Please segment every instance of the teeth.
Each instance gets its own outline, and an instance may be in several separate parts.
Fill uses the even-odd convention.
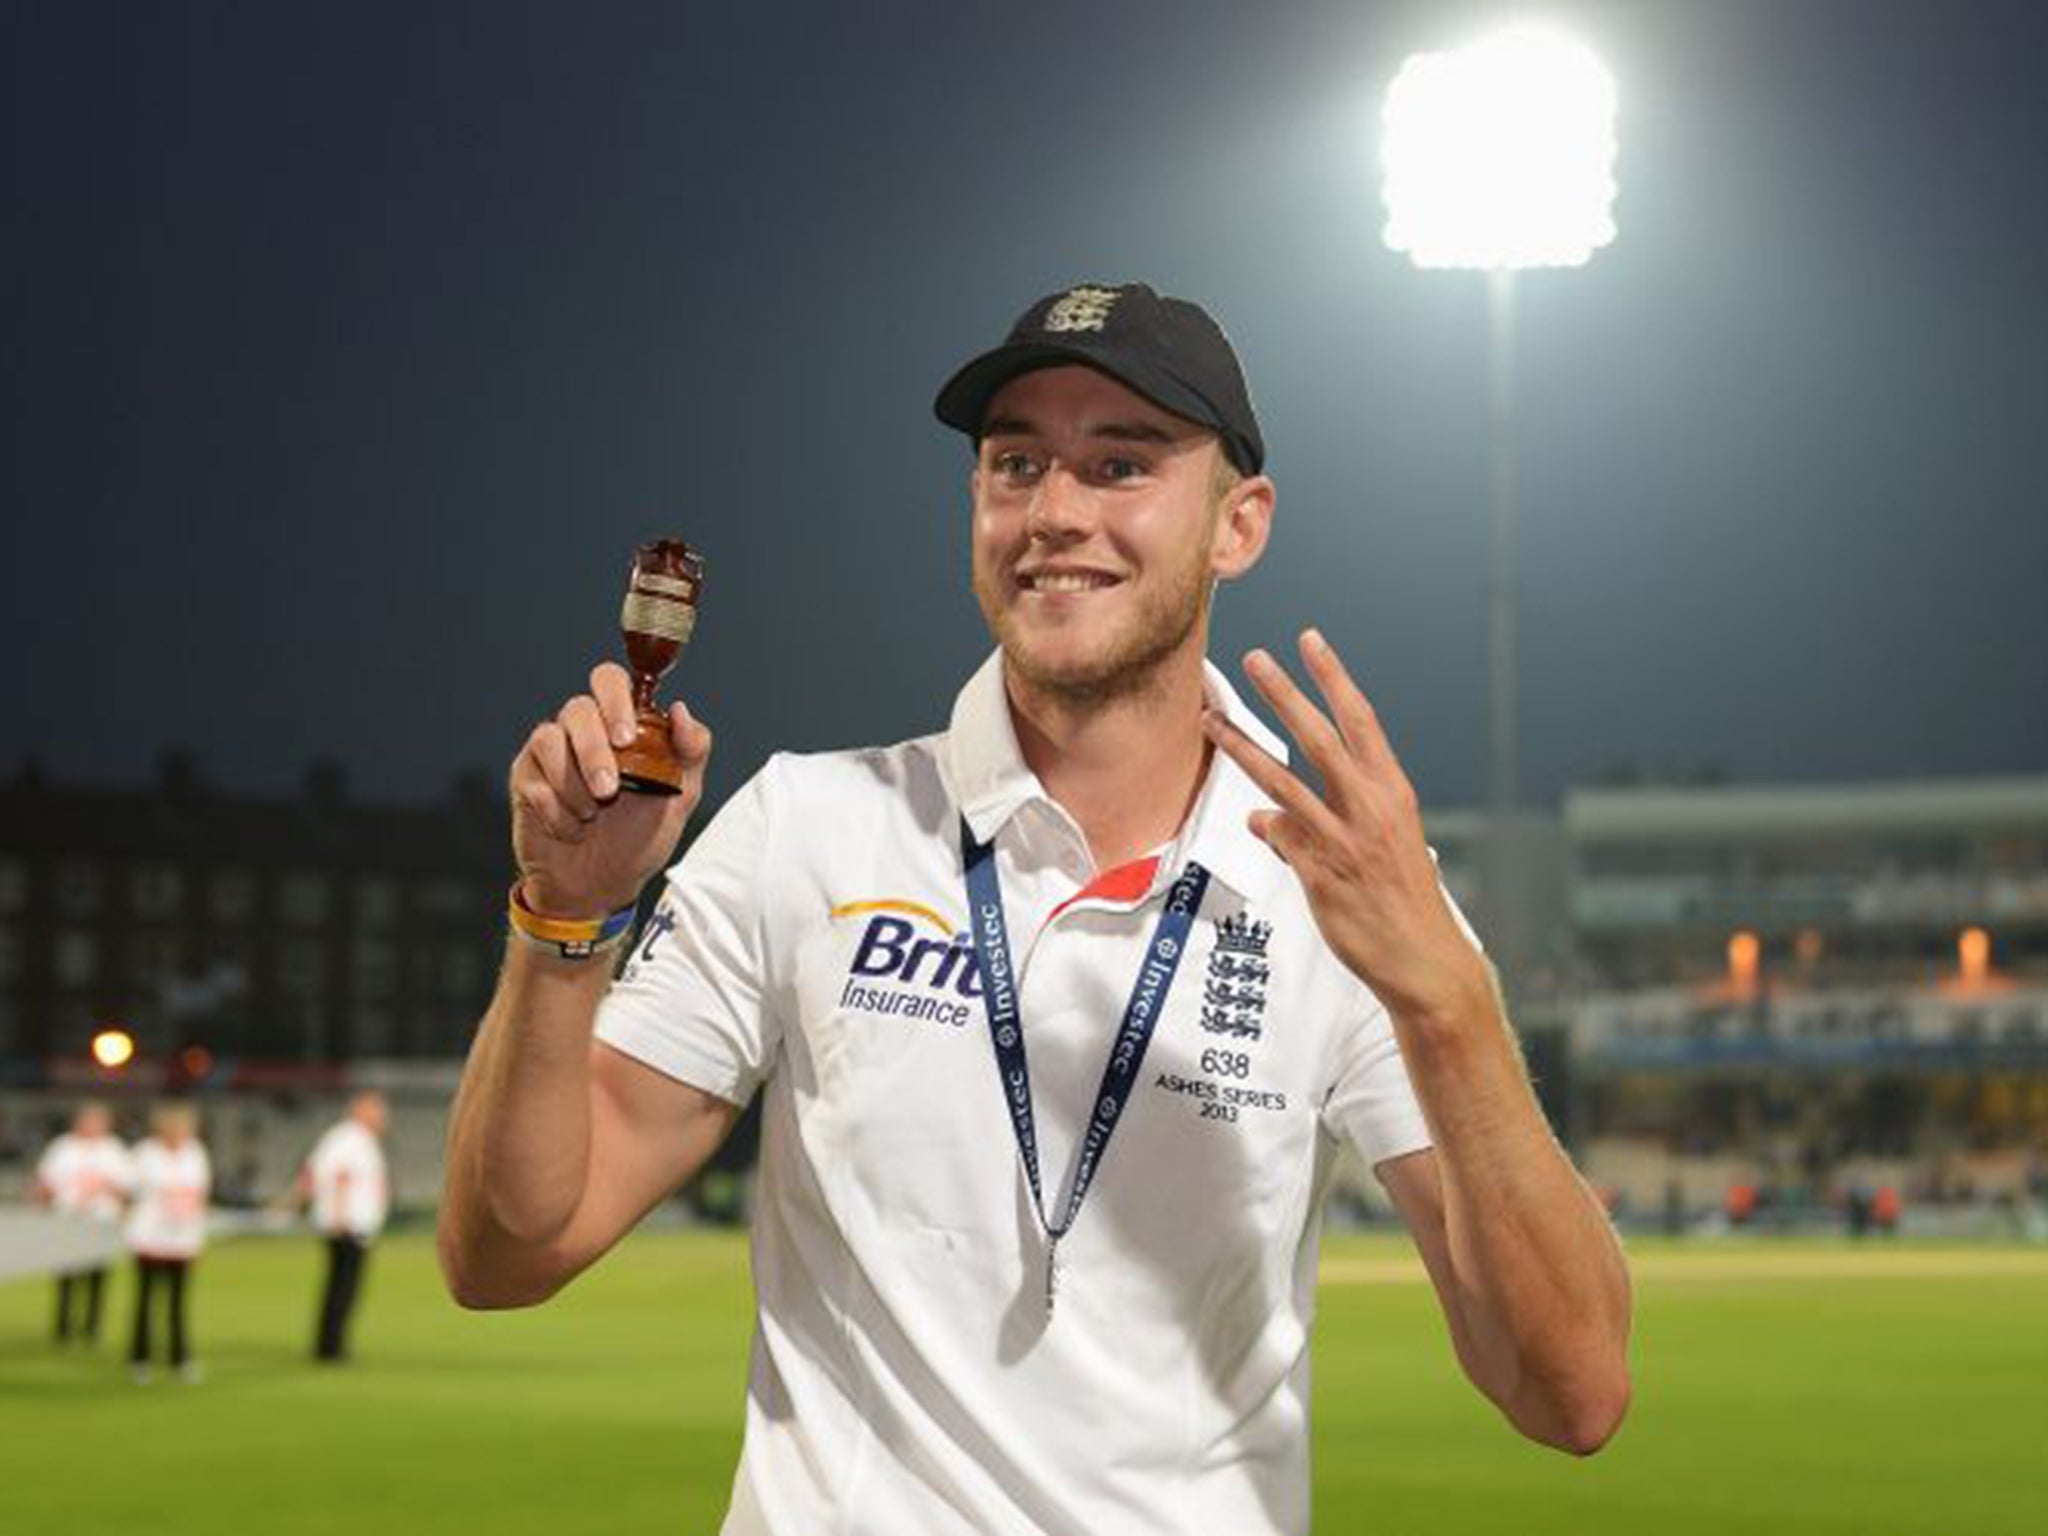
[[[1028,584],[1032,590],[1054,593],[1072,593],[1090,590],[1109,584],[1109,578],[1086,573],[1042,573],[1031,579]]]

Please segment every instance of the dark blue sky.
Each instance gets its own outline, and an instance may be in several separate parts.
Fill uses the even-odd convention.
[[[611,651],[630,546],[673,530],[708,557],[703,623],[675,681],[721,732],[717,794],[775,749],[892,739],[934,727],[986,644],[966,586],[965,448],[928,415],[935,384],[1039,293],[1079,280],[1142,277],[1211,305],[1245,355],[1282,496],[1275,548],[1221,609],[1223,652],[1321,624],[1364,676],[1429,802],[1474,802],[1484,790],[1485,305],[1478,278],[1415,272],[1380,246],[1375,164],[1378,95],[1405,52],[1459,41],[1492,17],[1542,15],[1572,24],[1605,55],[1622,89],[1621,238],[1586,269],[1523,281],[1520,354],[1525,778],[1542,795],[1624,763],[1717,764],[1747,780],[2048,771],[2048,517],[2043,516],[2048,229],[2039,169],[2048,140],[2041,6],[1889,0],[1487,7],[1448,4],[892,4],[11,6],[1,25],[8,305],[0,636],[13,660],[0,723],[0,765],[32,753],[64,777],[139,782],[173,745],[233,787],[288,788],[317,754],[344,759],[361,794],[431,797],[465,766],[499,773],[530,723]]]

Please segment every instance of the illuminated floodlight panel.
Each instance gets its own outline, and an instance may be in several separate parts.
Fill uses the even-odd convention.
[[[1387,244],[1424,268],[1510,269],[1580,265],[1614,238],[1616,92],[1611,75],[1586,47],[1551,31],[1518,28],[1454,51],[1411,55],[1392,82],[1385,100],[1382,147]]]
[[[126,1030],[118,1028],[106,1028],[97,1032],[92,1038],[90,1049],[96,1063],[105,1069],[116,1070],[128,1064],[136,1053],[135,1040]]]

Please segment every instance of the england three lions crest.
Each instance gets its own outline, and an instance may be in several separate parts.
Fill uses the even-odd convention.
[[[1200,1016],[1201,1026],[1209,1032],[1242,1039],[1260,1038],[1270,976],[1267,948],[1272,925],[1237,912],[1218,922],[1216,943],[1209,960]]]
[[[1099,332],[1103,330],[1111,310],[1121,296],[1116,289],[1085,285],[1070,289],[1050,307],[1042,323],[1043,329],[1048,332]]]

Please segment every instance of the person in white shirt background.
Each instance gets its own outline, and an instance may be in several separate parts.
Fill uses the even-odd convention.
[[[201,1369],[191,1350],[188,1310],[191,1271],[205,1244],[212,1176],[210,1158],[198,1137],[199,1121],[195,1107],[174,1101],[158,1107],[151,1116],[152,1135],[134,1147],[132,1199],[124,1236],[129,1251],[134,1257],[138,1284],[134,1327],[129,1355],[131,1372],[139,1383],[151,1380],[156,1301],[162,1298],[169,1365],[186,1381],[198,1381]]]
[[[385,1223],[389,1204],[388,1172],[380,1141],[388,1124],[388,1107],[383,1095],[370,1090],[354,1097],[345,1116],[321,1136],[308,1157],[300,1175],[300,1198],[310,1204],[313,1223],[324,1239],[327,1260],[313,1352],[316,1361],[339,1364],[348,1358],[348,1333],[370,1247]]]
[[[103,1105],[89,1101],[77,1108],[71,1129],[51,1142],[37,1163],[34,1186],[35,1200],[62,1215],[85,1221],[112,1224],[120,1218],[132,1176],[128,1150],[113,1130],[112,1113]],[[98,1343],[108,1265],[101,1263],[58,1275],[54,1332],[57,1343]]]

